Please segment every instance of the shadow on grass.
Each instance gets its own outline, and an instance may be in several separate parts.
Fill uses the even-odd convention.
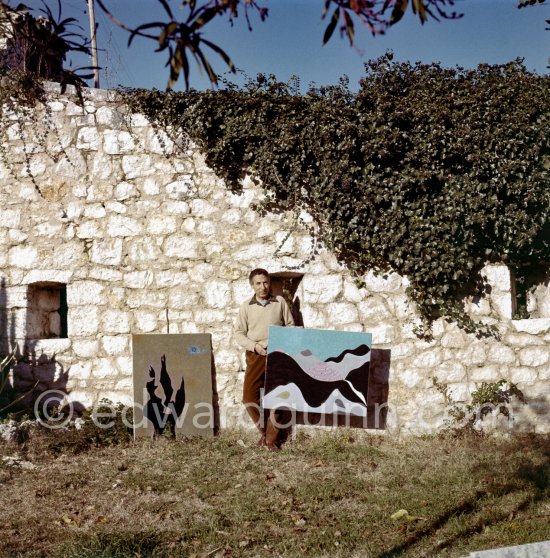
[[[546,460],[541,464],[535,464],[527,459],[516,468],[508,482],[502,483],[495,482],[490,473],[494,470],[488,470],[485,479],[486,487],[476,490],[468,499],[463,499],[451,508],[409,535],[403,542],[380,554],[374,558],[394,558],[400,556],[405,556],[412,547],[433,536],[452,519],[461,516],[470,516],[471,524],[457,533],[445,537],[432,547],[434,551],[439,551],[452,546],[460,540],[466,540],[492,526],[509,519],[511,515],[515,515],[535,503],[547,500],[550,495],[550,451],[546,450],[543,454]],[[495,498],[503,498],[516,494],[524,493],[527,488],[529,493],[514,502],[513,506],[509,503],[502,511],[495,510]],[[523,445],[528,449],[535,445],[520,440],[518,445]],[[485,508],[492,508],[489,517],[483,514]]]

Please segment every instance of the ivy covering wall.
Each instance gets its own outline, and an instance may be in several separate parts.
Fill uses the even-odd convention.
[[[366,64],[358,93],[351,92],[345,79],[337,86],[313,88],[301,95],[296,83],[280,83],[272,76],[261,76],[241,87],[228,83],[219,91],[177,93],[129,89],[122,94],[132,110],[145,113],[153,123],[175,135],[188,134],[204,153],[208,164],[236,191],[245,172],[261,180],[269,195],[263,210],[305,210],[313,216],[321,239],[359,279],[366,270],[396,271],[410,280],[409,294],[427,323],[438,314],[482,335],[490,329],[472,322],[463,309],[464,294],[483,294],[482,265],[501,261],[514,268],[550,260],[550,185],[550,77],[528,72],[519,60],[500,66],[481,65],[476,70],[394,62],[390,53]],[[4,99],[14,101],[13,90]]]
[[[311,89],[300,95],[293,85],[280,83],[273,77],[260,76],[242,88],[229,84],[221,91],[174,93],[128,91],[130,105],[148,115],[156,124],[177,133],[187,132],[205,153],[208,163],[236,190],[244,171],[260,178],[270,195],[267,209],[308,210],[319,224],[323,240],[358,277],[367,269],[399,272],[410,280],[410,295],[428,324],[433,315],[441,315],[481,334],[488,329],[472,322],[462,310],[464,293],[482,294],[483,284],[479,269],[487,262],[504,262],[514,267],[550,260],[550,179],[550,77],[528,72],[519,60],[500,66],[480,65],[476,70],[448,69],[435,65],[395,63],[390,53],[368,64],[358,93],[351,93],[344,78],[338,86]]]

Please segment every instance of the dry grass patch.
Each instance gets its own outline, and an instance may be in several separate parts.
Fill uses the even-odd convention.
[[[126,557],[319,556],[388,558],[394,556],[461,556],[472,550],[550,539],[549,437],[525,437],[503,439],[474,436],[459,437],[445,436],[399,440],[343,429],[290,440],[279,454],[255,448],[252,434],[226,431],[213,440],[195,439],[183,442],[161,439],[156,442],[126,443],[101,447],[71,442],[63,452],[63,438],[55,442],[36,434],[23,445],[0,445],[0,456],[17,455],[37,466],[31,470],[0,464],[1,524],[0,556]],[[403,509],[409,513],[393,520],[392,514]]]

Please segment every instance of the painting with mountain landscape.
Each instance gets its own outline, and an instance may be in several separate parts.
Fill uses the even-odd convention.
[[[262,406],[269,409],[285,408],[308,413],[333,414],[347,414],[365,417],[367,413],[367,396],[372,337],[370,333],[306,329],[270,326],[269,331],[265,389]]]

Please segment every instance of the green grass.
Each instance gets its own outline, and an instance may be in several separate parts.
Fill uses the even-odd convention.
[[[98,447],[85,443],[77,450],[74,434],[63,451],[62,432],[35,434],[23,445],[0,445],[0,456],[17,454],[33,462],[39,468],[28,471],[0,464],[0,494],[1,556],[126,557],[191,557],[322,556],[387,558],[396,556],[457,557],[474,550],[550,539],[550,437],[493,438],[470,435],[459,438],[449,435],[399,440],[354,430],[326,430],[311,436],[300,433],[277,454],[256,448],[252,434],[227,431],[212,440],[196,439],[181,442],[165,439],[154,442],[128,443]],[[410,516],[393,520],[391,515],[404,508]]]

